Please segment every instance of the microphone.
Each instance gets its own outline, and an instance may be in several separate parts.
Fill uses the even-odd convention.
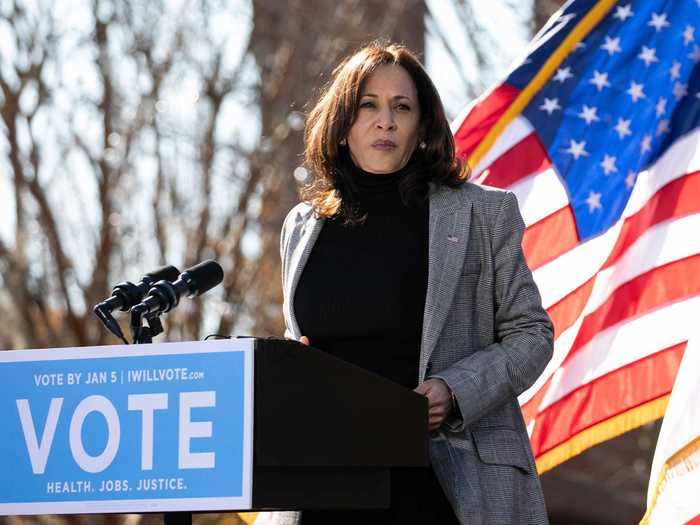
[[[102,322],[107,329],[123,341],[127,343],[119,325],[112,316],[111,312],[117,309],[127,311],[133,306],[140,302],[154,283],[162,280],[173,281],[177,279],[179,274],[179,270],[173,266],[165,266],[152,272],[146,274],[138,284],[134,284],[128,281],[117,284],[113,289],[111,297],[100,303],[94,306],[93,311]]]
[[[188,297],[196,297],[206,292],[223,281],[223,269],[218,263],[212,260],[206,260],[186,270],[173,282],[162,280],[155,283],[150,289],[146,298],[131,309],[132,319],[168,312],[179,304],[180,298],[184,295]]]
[[[95,313],[97,313],[98,308],[102,313],[109,312],[119,309],[122,311],[127,311],[133,306],[141,302],[148,291],[155,283],[162,280],[171,281],[175,281],[178,277],[180,273],[176,267],[172,266],[165,266],[152,272],[145,274],[140,282],[136,285],[128,281],[117,284],[113,289],[112,296],[94,307]]]

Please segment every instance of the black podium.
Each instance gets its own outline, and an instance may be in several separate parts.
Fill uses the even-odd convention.
[[[315,349],[289,339],[255,339],[255,353],[253,507],[257,510],[283,509],[384,508],[389,506],[391,467],[428,466],[428,430],[427,399],[395,383]]]

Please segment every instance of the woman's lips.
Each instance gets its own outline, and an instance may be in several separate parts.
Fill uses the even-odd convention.
[[[391,141],[387,140],[378,140],[380,141],[375,141],[372,145],[373,149],[378,149],[384,151],[389,151],[394,149],[397,147],[396,144]]]

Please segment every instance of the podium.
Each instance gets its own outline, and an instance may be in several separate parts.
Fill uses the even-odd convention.
[[[0,415],[6,430],[0,437],[0,454],[6,465],[0,475],[0,515],[133,512],[165,512],[167,523],[189,523],[190,513],[252,510],[359,509],[388,508],[390,501],[391,468],[428,466],[427,398],[384,378],[295,341],[276,338],[237,338],[202,342],[10,351],[0,353]]]
[[[388,380],[318,350],[292,340],[272,339],[255,339],[255,384],[253,486],[253,507],[258,510],[277,509],[387,508],[389,504],[391,467],[428,466],[428,422],[426,398]]]

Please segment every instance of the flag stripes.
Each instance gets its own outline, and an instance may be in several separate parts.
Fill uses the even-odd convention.
[[[533,54],[505,82],[472,105],[453,127],[459,155],[470,160],[473,182],[507,189],[516,195],[526,227],[522,241],[523,252],[553,323],[555,336],[553,358],[535,384],[519,397],[539,468],[544,471],[586,448],[662,415],[688,336],[700,309],[700,130],[691,126],[670,131],[666,102],[700,98],[696,88],[691,94],[687,67],[694,68],[695,54],[679,55],[688,88],[670,83],[667,92],[657,76],[650,75],[647,101],[630,114],[615,101],[624,99],[623,79],[613,83],[620,70],[599,65],[614,54],[610,43],[627,18],[636,12],[640,30],[647,27],[648,4],[640,2],[616,7],[613,1],[568,4],[533,45]],[[618,197],[604,191],[625,196],[617,210],[600,229],[592,212]],[[552,38],[559,39],[556,49],[537,54]],[[602,32],[591,33],[597,22],[610,11]],[[668,53],[668,40],[654,38],[657,46]],[[691,13],[689,5],[674,5],[675,13]],[[650,127],[636,127],[647,114],[652,115]],[[596,121],[599,125],[588,134],[586,126]],[[656,156],[644,155],[654,143]],[[600,140],[613,129],[611,141]],[[574,165],[587,167],[572,175]],[[578,61],[590,58],[595,67]],[[687,28],[683,36],[688,51]]]
[[[620,413],[666,395],[672,387],[675,376],[686,345],[682,343],[655,353],[613,371],[575,389],[552,405],[541,416],[531,438],[533,445],[542,453],[546,452],[568,440],[571,436]],[[636,385],[634,389],[627,388],[632,384]]]

